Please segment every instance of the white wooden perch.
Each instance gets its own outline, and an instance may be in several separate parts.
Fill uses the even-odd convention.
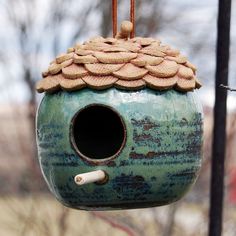
[[[76,175],[74,178],[75,183],[78,185],[82,185],[90,183],[99,182],[101,182],[105,180],[106,179],[106,175],[104,171],[100,170],[98,170],[96,171],[88,172]]]

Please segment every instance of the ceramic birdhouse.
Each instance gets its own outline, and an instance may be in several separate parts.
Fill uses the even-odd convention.
[[[43,79],[37,83],[37,92],[46,92],[38,109],[37,124],[37,139],[39,160],[44,177],[50,189],[57,199],[65,205],[76,209],[99,210],[126,209],[148,207],[165,205],[178,200],[189,190],[196,180],[201,163],[202,129],[203,117],[201,107],[194,91],[202,86],[196,77],[196,68],[179,51],[161,43],[158,39],[137,37],[129,38],[129,34],[132,29],[132,22],[123,22],[120,33],[114,38],[96,37],[68,49],[67,53],[59,55],[50,65],[47,71],[43,73]]]

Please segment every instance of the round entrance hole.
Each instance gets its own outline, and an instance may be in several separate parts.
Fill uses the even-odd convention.
[[[111,108],[103,105],[90,105],[81,110],[77,113],[73,119],[72,124],[72,143],[77,152],[81,155],[86,158],[95,159],[102,159],[114,157],[119,154],[125,143],[126,136],[126,132],[123,120],[119,114]]]

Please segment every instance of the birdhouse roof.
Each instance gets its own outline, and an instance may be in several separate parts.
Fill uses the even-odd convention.
[[[147,87],[156,90],[160,90],[175,89],[184,92],[191,91],[196,88],[200,88],[201,84],[196,77],[196,67],[188,61],[189,60],[177,50],[167,45],[163,45],[158,39],[137,37],[130,39],[125,39],[97,37],[68,49],[67,52],[56,57],[50,64],[48,70],[42,73],[43,79],[37,83],[36,88],[38,92],[52,92],[60,90],[72,91],[81,89],[87,87],[96,90],[101,90],[113,87],[126,90],[138,90]]]

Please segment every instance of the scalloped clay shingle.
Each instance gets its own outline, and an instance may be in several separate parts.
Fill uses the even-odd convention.
[[[42,73],[43,79],[37,83],[36,88],[38,92],[52,92],[60,90],[72,91],[81,89],[87,87],[92,89],[99,90],[115,87],[119,89],[132,90],[138,90],[147,87],[156,90],[160,90],[175,89],[184,92],[191,91],[196,88],[200,88],[201,84],[196,77],[196,67],[188,61],[186,57],[181,55],[179,51],[161,43],[158,39],[137,37],[130,39],[121,33],[123,28],[116,38],[109,38],[97,37],[90,40],[81,45],[79,44],[72,48],[69,48],[67,52],[58,56],[50,65],[47,71]]]

